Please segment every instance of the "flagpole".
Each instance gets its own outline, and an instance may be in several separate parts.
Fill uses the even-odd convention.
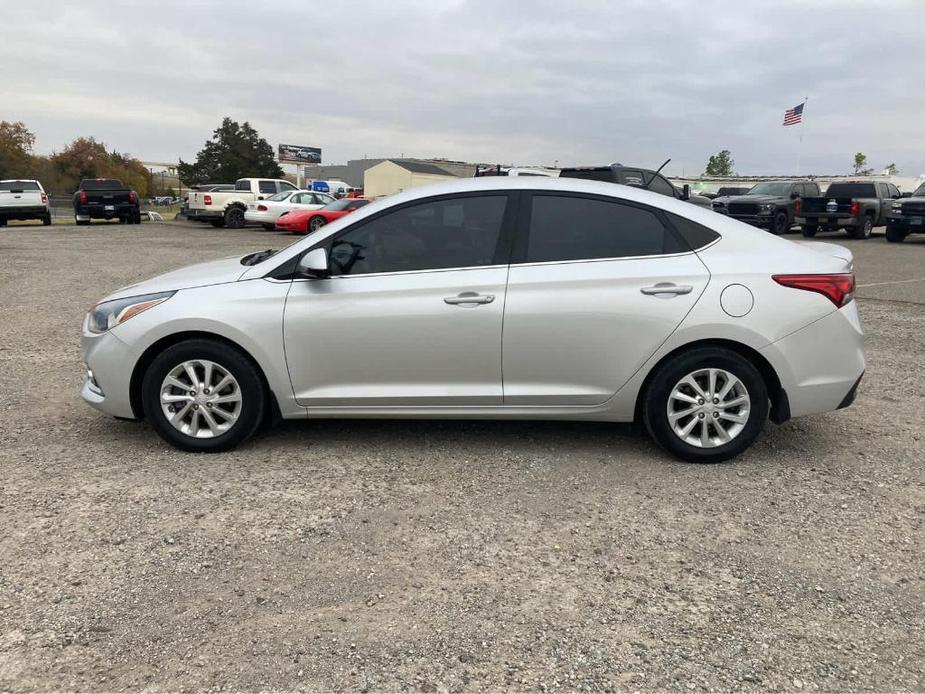
[[[798,149],[797,168],[796,175],[800,175],[801,169],[801,162],[804,130],[805,126],[805,106],[808,100],[808,96],[804,96],[803,109],[801,113],[801,117],[800,126],[801,124]]]

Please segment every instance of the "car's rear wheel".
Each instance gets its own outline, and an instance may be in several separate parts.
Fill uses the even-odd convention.
[[[888,242],[897,243],[904,242],[908,234],[907,232],[889,224],[886,229],[886,238]]]
[[[862,225],[853,228],[850,233],[853,238],[860,239],[866,239],[870,237],[873,229],[873,220],[869,215],[865,215]]]
[[[314,216],[308,221],[307,229],[308,233],[316,231],[320,228],[326,224],[326,220],[320,216]]]
[[[267,223],[263,223],[265,224],[262,224],[263,229],[267,231],[273,231],[275,228],[275,224]]]
[[[256,366],[243,354],[233,347],[208,339],[193,339],[173,345],[156,357],[144,375],[142,386],[142,401],[145,414],[158,434],[169,443],[183,450],[195,452],[218,452],[233,448],[253,435],[263,419],[266,406],[266,394]]]
[[[789,219],[787,213],[784,211],[779,211],[775,216],[772,223],[772,233],[779,235],[785,234],[789,229]]]
[[[224,213],[224,224],[226,228],[238,229],[245,227],[245,215],[244,211],[238,207],[231,207]]]
[[[818,225],[803,225],[801,228],[802,236],[809,238],[814,238],[818,230]]]
[[[736,352],[722,347],[703,347],[693,349],[663,364],[651,379],[644,397],[643,414],[646,427],[656,442],[673,455],[688,462],[715,463],[730,459],[745,451],[755,440],[767,419],[769,406],[767,388],[760,373],[750,361]]]
[[[0,227],[6,227],[7,225],[7,220],[4,218],[0,218]]]
[[[42,219],[42,222],[44,226],[48,226],[52,224],[52,218],[50,214],[46,214]]]

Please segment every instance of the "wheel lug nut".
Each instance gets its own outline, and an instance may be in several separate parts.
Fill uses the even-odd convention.
[[[172,413],[175,412],[175,408],[173,405],[169,405],[167,409],[168,409],[168,411]]]
[[[197,410],[199,409],[199,405],[198,404],[194,404],[192,407],[192,409]]]
[[[719,416],[719,412],[714,412],[713,415],[714,418],[718,418]]]
[[[702,412],[697,416],[701,419],[703,419],[705,415]]]
[[[719,402],[718,398],[714,398],[713,401],[714,404],[718,404]]]
[[[208,395],[209,393],[210,395],[210,390],[209,388],[205,388],[203,392]]]
[[[195,390],[192,390],[188,392],[190,396],[194,396],[196,395],[196,391]]]
[[[704,400],[703,398],[699,398],[698,400],[698,404],[702,405],[704,404]]]
[[[207,408],[212,408],[213,404],[211,402],[207,402],[209,403],[206,403]]]

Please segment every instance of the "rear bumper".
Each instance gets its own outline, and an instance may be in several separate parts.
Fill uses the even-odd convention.
[[[813,225],[824,228],[853,228],[859,226],[862,218],[849,216],[842,217],[825,215],[807,215],[796,218],[795,224],[800,225]]]
[[[224,219],[224,214],[222,211],[201,209],[197,208],[190,208],[186,215],[188,219],[203,220],[215,220]]]
[[[865,368],[863,333],[856,302],[852,302],[759,351],[775,370],[787,395],[791,417],[831,411],[850,405],[853,400]]]
[[[75,207],[75,216],[79,219],[111,219],[133,215],[141,209],[136,205],[130,204],[116,204],[112,205],[98,204],[90,204]]]
[[[21,220],[40,219],[50,214],[49,208],[40,205],[38,206],[6,207],[0,209],[0,219],[11,220]]]

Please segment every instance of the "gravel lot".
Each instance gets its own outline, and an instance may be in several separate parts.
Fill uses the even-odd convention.
[[[146,425],[109,419],[81,403],[80,321],[91,303],[118,286],[185,264],[289,243],[272,232],[216,230],[204,225],[146,224],[142,226],[12,227],[0,231],[0,408],[0,690],[210,690],[381,689],[888,690],[925,690],[925,444],[923,440],[925,325],[925,237],[901,245],[836,238],[856,252],[861,310],[868,335],[868,372],[852,409],[768,428],[749,455],[726,465],[694,466],[671,461],[631,427],[583,423],[289,422],[233,453],[196,457],[167,448]]]

